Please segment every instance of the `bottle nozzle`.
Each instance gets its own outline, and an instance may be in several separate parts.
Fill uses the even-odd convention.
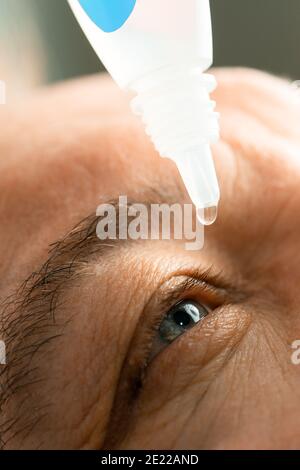
[[[172,159],[176,164],[189,195],[196,208],[199,221],[205,225],[211,225],[216,219],[220,193],[210,146],[211,142],[218,140],[219,134],[219,115],[215,110],[215,103],[210,100],[209,93],[216,87],[216,81],[211,75],[194,73],[196,71],[171,73],[170,70],[163,70],[155,79],[156,86],[143,83],[138,90],[138,94],[133,103],[135,111],[141,114],[145,123],[147,132],[161,156]]]
[[[188,193],[192,201],[196,207],[198,219],[203,225],[212,225],[215,221],[217,217],[220,194],[219,187],[216,174],[210,146],[209,144],[202,143],[185,152],[177,155],[175,161]]]

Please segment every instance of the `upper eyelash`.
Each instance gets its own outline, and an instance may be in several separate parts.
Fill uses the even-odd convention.
[[[171,291],[165,294],[165,300],[162,301],[162,307],[166,310],[172,307],[172,305],[186,297],[192,289],[200,288],[203,294],[210,294],[215,296],[215,301],[217,297],[220,302],[214,301],[220,304],[225,302],[225,297],[224,292],[220,292],[220,289],[211,284],[206,282],[204,279],[200,279],[196,277],[191,277],[187,277],[185,282],[180,284],[179,288],[174,293]],[[181,274],[179,277],[183,277]],[[220,300],[222,296],[222,301]]]

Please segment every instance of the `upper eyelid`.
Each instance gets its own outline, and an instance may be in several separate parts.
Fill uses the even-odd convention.
[[[191,275],[181,273],[177,273],[169,278],[159,285],[146,304],[141,314],[133,335],[132,347],[137,340],[138,346],[140,342],[139,333],[142,329],[148,331],[148,340],[152,333],[152,340],[156,330],[164,317],[173,305],[185,298],[193,297],[213,310],[230,300],[223,290],[207,282],[208,275],[201,273],[201,278],[197,274]],[[205,293],[211,297],[203,298]],[[128,356],[132,353],[129,349]],[[202,299],[199,298],[202,293]],[[145,352],[144,344],[143,351]],[[151,315],[149,313],[151,309]]]
[[[214,281],[218,280],[217,276],[212,276],[206,272],[197,272],[179,273],[168,280],[161,284],[156,292],[157,296],[159,291],[165,289],[163,293],[162,306],[166,308],[168,304],[177,302],[184,295],[186,295],[194,289],[201,289],[203,293],[210,294],[214,299],[214,304],[220,304],[234,300],[234,296],[231,290],[225,289],[224,284],[219,284]],[[178,280],[182,277],[181,281]]]

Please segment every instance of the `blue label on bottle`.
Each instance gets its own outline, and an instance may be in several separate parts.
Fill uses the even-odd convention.
[[[79,0],[80,4],[93,22],[101,29],[105,32],[113,32],[121,28],[130,16],[134,9],[137,0]]]

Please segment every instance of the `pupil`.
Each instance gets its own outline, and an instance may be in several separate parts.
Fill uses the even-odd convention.
[[[183,309],[180,309],[173,313],[173,319],[175,323],[181,327],[185,327],[189,326],[192,321],[192,320],[189,314]]]

